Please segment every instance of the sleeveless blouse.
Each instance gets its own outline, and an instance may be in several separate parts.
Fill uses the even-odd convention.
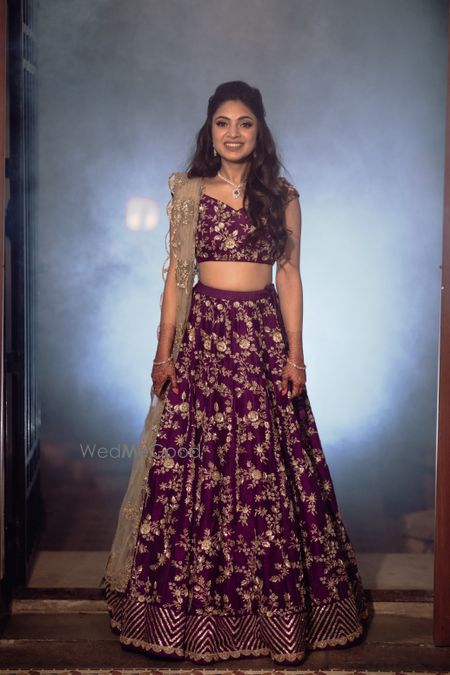
[[[195,252],[197,263],[210,260],[217,261],[239,261],[263,263],[273,265],[275,260],[271,254],[271,243],[268,238],[262,239],[251,246],[246,244],[246,238],[255,228],[245,208],[235,209],[224,202],[208,195],[202,193],[199,203],[199,214],[195,237]],[[280,177],[280,181],[284,184],[287,196],[286,204],[299,195],[295,187],[284,177]]]

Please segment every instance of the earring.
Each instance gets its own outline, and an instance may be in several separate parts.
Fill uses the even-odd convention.
[[[217,152],[214,146],[213,147],[213,152],[214,156],[217,156]]]

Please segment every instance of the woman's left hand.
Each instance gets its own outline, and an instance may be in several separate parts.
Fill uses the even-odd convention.
[[[291,380],[292,386],[291,398],[297,396],[303,389],[306,382],[306,371],[302,369],[299,369],[290,363],[286,361],[282,371],[281,393],[285,396],[288,389],[288,384]]]

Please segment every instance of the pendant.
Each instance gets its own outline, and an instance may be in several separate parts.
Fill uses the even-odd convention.
[[[240,194],[240,188],[238,187],[233,190],[232,194],[234,198],[238,198]]]

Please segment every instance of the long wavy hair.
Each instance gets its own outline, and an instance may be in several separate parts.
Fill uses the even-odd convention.
[[[285,168],[278,156],[274,140],[265,120],[265,111],[260,90],[238,80],[220,84],[208,101],[207,117],[196,137],[196,146],[186,168],[187,177],[214,177],[220,169],[221,159],[219,155],[214,156],[211,129],[213,116],[220,105],[226,101],[238,100],[245,104],[257,118],[257,138],[255,148],[250,159],[250,165],[244,190],[244,207],[255,227],[254,231],[249,233],[246,243],[253,246],[259,239],[269,239],[273,258],[277,260],[282,258],[285,252],[289,231],[286,227],[284,212],[287,198],[287,190],[285,182],[279,179],[280,166]]]

